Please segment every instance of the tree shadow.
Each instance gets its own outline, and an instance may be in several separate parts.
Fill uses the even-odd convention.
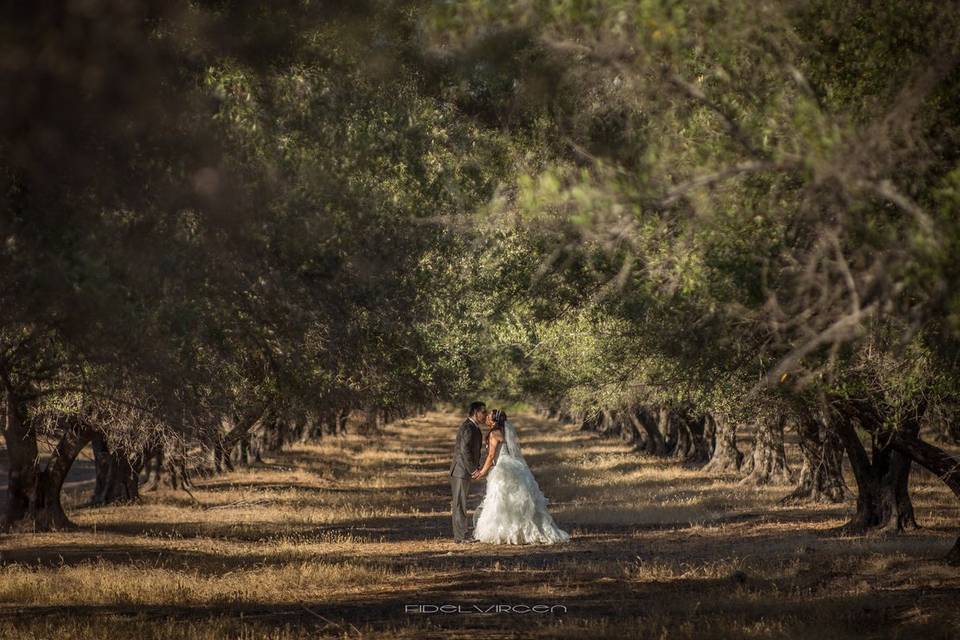
[[[533,595],[539,575],[472,570],[453,572],[438,580],[422,583],[414,581],[354,597],[296,598],[281,602],[249,601],[192,605],[108,604],[0,605],[0,622],[27,625],[42,618],[47,629],[58,623],[107,620],[176,625],[225,618],[310,628],[317,633],[341,632],[350,635],[358,626],[379,630],[428,627],[433,635],[458,630],[511,630],[513,636],[536,625],[593,623],[595,633],[625,617],[634,624],[636,615],[674,625],[684,622],[693,628],[712,629],[723,638],[724,630],[775,629],[776,637],[816,637],[829,627],[830,637],[843,638],[910,636],[906,629],[931,629],[925,637],[949,637],[952,605],[958,594],[956,588],[918,587],[897,592],[830,593],[830,585],[817,586],[810,575],[768,580],[746,569],[713,578],[634,581],[612,576],[583,582],[574,593],[542,596]],[[493,605],[543,605],[553,609],[541,614],[487,609]],[[428,613],[424,607],[445,605],[461,608],[449,613]],[[918,621],[907,614],[921,604],[931,614]]]

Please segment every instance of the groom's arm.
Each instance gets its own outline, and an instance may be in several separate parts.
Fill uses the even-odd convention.
[[[465,470],[470,470],[471,466],[469,452],[469,444],[471,433],[468,424],[462,424],[458,431],[456,443],[456,454],[457,458],[462,464]]]
[[[487,454],[483,465],[471,474],[472,479],[476,480],[484,477],[491,467],[498,447],[502,439],[499,435],[494,435],[491,439],[491,441],[487,448]]]

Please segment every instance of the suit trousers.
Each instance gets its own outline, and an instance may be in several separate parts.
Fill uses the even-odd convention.
[[[462,540],[467,539],[468,535],[469,522],[467,514],[467,498],[471,481],[471,477],[460,477],[455,475],[450,477],[452,494],[451,504],[453,536],[455,540]]]

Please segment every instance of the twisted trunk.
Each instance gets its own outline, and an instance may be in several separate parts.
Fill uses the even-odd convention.
[[[7,531],[19,530],[48,531],[71,529],[76,526],[67,518],[61,503],[61,493],[64,481],[76,457],[92,438],[94,430],[87,422],[74,416],[65,416],[58,419],[57,427],[62,431],[62,435],[44,468],[39,467],[37,452],[36,433],[32,425],[25,423],[23,405],[8,388],[6,395],[6,414],[4,424],[4,435],[10,460],[7,504],[0,529]]]
[[[782,413],[771,419],[764,419],[758,425],[754,441],[754,445],[744,468],[747,475],[741,480],[741,484],[762,485],[776,483],[788,483],[792,481],[792,475],[787,465],[784,447],[784,429],[786,417]]]
[[[718,414],[710,413],[708,418],[714,423],[715,441],[713,454],[708,463],[702,469],[712,473],[718,473],[739,472],[744,460],[744,455],[738,448],[736,442],[737,424]]]
[[[660,456],[665,456],[667,451],[666,442],[658,427],[657,421],[648,408],[644,407],[640,407],[635,411],[630,412],[630,416],[631,420],[635,426],[642,430],[646,437],[643,443],[643,452],[651,455]]]
[[[710,459],[709,445],[705,437],[706,425],[706,419],[702,417],[698,419],[685,414],[674,414],[673,419],[676,424],[675,428],[677,436],[676,444],[672,453],[673,457],[687,463],[703,463]]]
[[[803,462],[796,487],[793,492],[786,496],[782,501],[807,500],[837,503],[843,501],[849,492],[842,475],[843,445],[836,431],[829,428],[823,416],[810,411],[804,411],[799,417],[797,429]]]
[[[910,458],[889,446],[873,446],[871,457],[861,442],[851,421],[841,418],[836,422],[836,430],[847,452],[858,487],[857,505],[855,514],[842,529],[852,533],[861,533],[871,530],[897,532],[917,527],[912,504],[908,491]]]

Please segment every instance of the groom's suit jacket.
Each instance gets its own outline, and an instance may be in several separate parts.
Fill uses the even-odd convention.
[[[481,457],[482,433],[479,427],[472,420],[468,419],[460,427],[457,434],[450,471],[450,475],[469,478],[474,470],[480,466]]]

